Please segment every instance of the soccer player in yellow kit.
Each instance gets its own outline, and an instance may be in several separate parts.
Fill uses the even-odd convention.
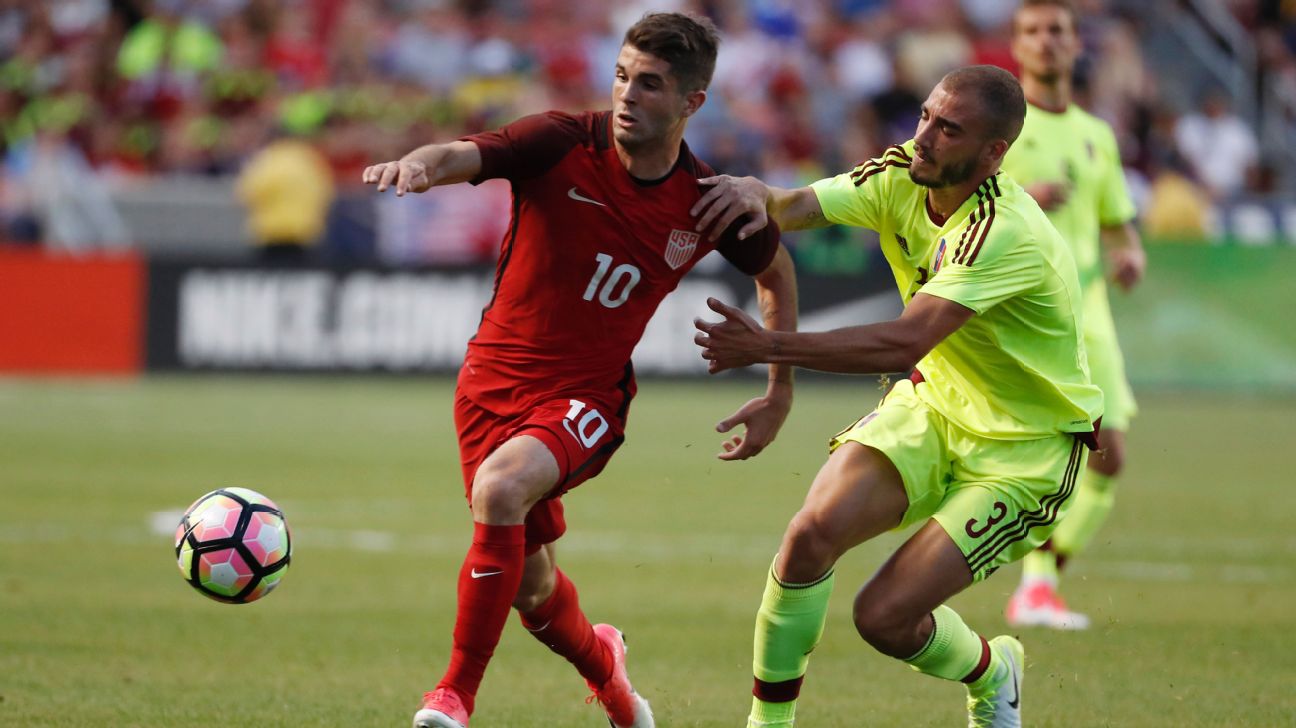
[[[1134,224],[1135,210],[1127,192],[1115,138],[1109,125],[1072,103],[1072,75],[1080,49],[1075,8],[1066,0],[1025,0],[1014,17],[1013,53],[1021,68],[1020,76],[1028,106],[1023,131],[1005,158],[1002,168],[1035,197],[1076,257],[1083,304],[1084,338],[1093,381],[1103,391],[1105,402],[1098,452],[1090,458],[1070,510],[1049,541],[1024,558],[1022,580],[1006,607],[1006,618],[1012,626],[1043,626],[1060,629],[1084,629],[1090,624],[1087,615],[1070,611],[1058,593],[1058,572],[1067,559],[1086,547],[1110,512],[1114,498],[1114,481],[1125,463],[1125,435],[1137,407],[1126,377],[1106,292],[1103,253],[1107,254],[1113,280],[1126,291],[1141,279],[1147,262]]]
[[[1066,509],[1102,409],[1102,393],[1090,383],[1081,331],[1079,281],[1072,254],[1035,201],[998,167],[1024,122],[1025,104],[1020,85],[1008,71],[976,65],[947,74],[924,103],[914,139],[842,174],[793,191],[771,188],[752,178],[717,177],[695,207],[700,230],[721,231],[742,214],[752,216],[739,235],[759,230],[769,216],[787,230],[846,223],[877,230],[906,308],[894,321],[803,334],[766,330],[745,313],[714,300],[708,303],[725,318],[720,323],[697,322],[697,339],[712,372],[759,362],[775,362],[840,373],[913,372],[890,390],[878,407],[832,438],[829,458],[817,475],[800,511],[791,519],[770,572],[756,622],[752,727],[790,727],[810,655],[822,634],[837,561],[846,551],[891,529],[922,524],[859,591],[852,614],[859,634],[873,647],[927,674],[966,683],[971,726],[1019,726],[1024,648],[1011,636],[982,639],[945,601],[1042,544]]]

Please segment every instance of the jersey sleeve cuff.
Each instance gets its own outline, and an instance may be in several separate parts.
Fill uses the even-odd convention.
[[[979,315],[990,307],[986,306],[964,300],[958,297],[955,291],[942,290],[938,287],[934,287],[929,284],[921,288],[916,292],[929,295],[949,301],[964,307]]]
[[[836,194],[834,186],[836,178],[832,177],[818,180],[810,184],[810,188],[815,195],[825,219],[829,222],[835,224],[843,224],[842,219],[835,215],[835,207],[840,201],[834,198]]]

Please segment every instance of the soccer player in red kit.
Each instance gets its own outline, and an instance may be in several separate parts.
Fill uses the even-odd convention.
[[[698,260],[714,249],[755,280],[763,317],[771,328],[795,328],[796,294],[792,263],[773,226],[740,240],[736,224],[717,236],[697,235],[690,209],[702,195],[697,180],[714,172],[692,155],[682,138],[688,118],[704,103],[719,40],[710,21],[676,13],[652,13],[628,30],[616,64],[612,111],[531,115],[497,130],[415,150],[400,160],[367,167],[363,180],[401,195],[443,184],[505,178],[512,184],[513,212],[497,265],[494,293],[460,370],[455,409],[464,479],[474,522],[474,536],[458,578],[458,607],[449,669],[414,717],[415,728],[465,728],[478,688],[512,606],[534,636],[577,667],[616,728],[653,726],[651,710],[626,677],[624,636],[609,624],[591,625],[579,606],[575,587],[555,564],[554,542],[565,532],[561,495],[598,474],[621,443],[635,383],[630,357],[656,307]],[[722,433],[743,424],[745,434],[727,439],[721,459],[732,460],[753,456],[775,437],[791,404],[791,370],[772,366],[766,395],[751,400],[717,427]]]

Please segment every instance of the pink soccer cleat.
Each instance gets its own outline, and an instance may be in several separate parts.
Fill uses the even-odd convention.
[[[623,634],[613,626],[606,624],[598,624],[593,627],[596,637],[608,647],[613,657],[614,664],[611,677],[600,687],[586,681],[593,693],[587,702],[597,699],[607,713],[609,724],[615,728],[654,728],[655,724],[648,702],[635,691],[629,680],[625,664],[627,647]]]
[[[1008,623],[1014,627],[1039,626],[1062,630],[1085,630],[1091,625],[1089,617],[1081,613],[1070,611],[1058,593],[1055,586],[1046,581],[1037,581],[1019,586],[1010,599],[1005,611],[1005,616]]]
[[[423,707],[414,715],[413,728],[467,728],[469,721],[469,715],[460,696],[452,688],[440,687],[435,690],[424,694]]]

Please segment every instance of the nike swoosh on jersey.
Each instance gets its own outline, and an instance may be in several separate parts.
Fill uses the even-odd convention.
[[[478,572],[474,567],[471,571],[471,578],[475,579],[502,574],[503,571],[482,572]]]
[[[1019,708],[1020,700],[1020,695],[1018,685],[1016,666],[1013,662],[1010,661],[1012,672],[1011,678],[1014,686],[1014,695],[1012,700],[1008,703],[1011,708],[1015,710]]]
[[[568,196],[572,199],[583,202],[606,207],[606,204],[584,196],[579,193],[577,187],[574,186],[568,190]]]

